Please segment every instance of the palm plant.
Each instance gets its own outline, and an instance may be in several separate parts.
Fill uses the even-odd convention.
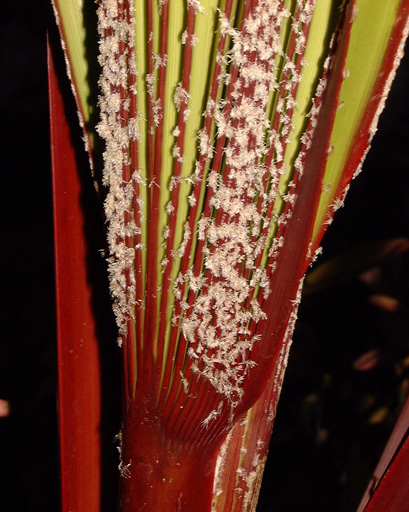
[[[336,210],[342,205],[350,180],[358,172],[371,141],[408,32],[409,2],[405,0],[381,1],[276,0],[252,2],[232,0],[147,1],[103,0],[98,4],[100,119],[96,127],[90,122],[97,106],[89,102],[90,86],[88,78],[83,3],[70,0],[55,0],[54,5],[91,164],[96,161],[96,132],[105,140],[103,182],[108,190],[104,203],[109,247],[108,270],[123,357],[123,426],[118,436],[120,447],[120,510],[255,510],[260,482],[289,351],[305,272],[319,251],[320,241]],[[97,510],[99,504],[98,447],[92,430],[99,422],[98,371],[96,347],[89,342],[84,360],[97,372],[84,375],[79,363],[67,357],[67,343],[79,351],[78,339],[94,340],[92,314],[87,308],[86,276],[73,271],[63,279],[57,265],[59,280],[60,361],[66,364],[60,379],[62,449],[64,466],[63,493],[66,508]],[[62,199],[65,190],[79,194],[69,169],[76,159],[66,140],[68,127],[61,121],[62,107],[52,66],[50,70],[52,135],[54,154],[57,262],[62,252],[68,264],[80,267],[85,248],[76,231],[76,255],[62,245],[72,236],[63,222],[68,211],[81,223],[81,210]],[[68,465],[67,456],[74,446],[80,450],[92,469],[92,478],[85,482],[79,475],[84,459]],[[66,405],[71,398],[90,405],[93,411],[88,421],[68,412]],[[77,293],[80,297],[68,318],[67,305]],[[66,379],[77,382],[69,391]]]

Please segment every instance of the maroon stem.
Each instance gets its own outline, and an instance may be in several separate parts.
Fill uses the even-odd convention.
[[[139,407],[137,413],[132,406],[125,416],[122,437],[122,459],[124,468],[120,483],[119,512],[210,512],[213,495],[213,486],[218,446],[204,447],[190,446],[176,439],[169,438],[152,408],[149,404],[144,407]]]

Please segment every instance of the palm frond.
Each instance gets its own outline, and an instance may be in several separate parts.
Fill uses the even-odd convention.
[[[286,364],[305,271],[317,253],[320,240],[335,210],[341,205],[349,183],[367,152],[408,32],[408,0],[335,2],[323,0],[264,0],[240,2],[236,0],[181,0],[136,2],[103,0],[98,5],[99,63],[101,67],[98,134],[105,140],[103,184],[108,188],[105,208],[108,230],[110,284],[124,358],[124,425],[121,466],[125,477],[143,473],[131,460],[135,455],[135,432],[146,438],[150,429],[156,440],[140,451],[143,461],[164,442],[186,462],[188,455],[206,453],[206,474],[212,473],[220,445],[234,426],[228,444],[220,452],[218,467],[239,467],[248,477],[218,499],[216,490],[223,480],[223,470],[216,475],[214,510],[254,508],[259,473],[254,466],[264,457]],[[82,3],[74,0],[54,0],[82,122],[87,127],[92,108],[87,105],[86,63],[83,48]],[[146,484],[123,483],[131,496]],[[248,426],[238,424],[246,414]],[[95,136],[86,130],[87,141]]]

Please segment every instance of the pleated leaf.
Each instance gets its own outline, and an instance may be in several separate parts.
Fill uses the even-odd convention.
[[[143,403],[158,420],[165,435],[184,444],[217,449],[235,424],[228,442],[220,453],[216,480],[214,504],[215,510],[254,510],[260,474],[256,467],[265,454],[287,360],[304,274],[336,209],[342,204],[349,182],[362,165],[407,37],[408,0],[331,2],[327,0],[265,0],[241,2],[236,0],[180,0],[136,2],[105,0],[98,5],[99,63],[101,68],[98,133],[105,141],[103,182],[108,191],[105,206],[108,230],[110,284],[124,357],[125,405],[137,415]],[[55,0],[55,7],[81,118],[87,130],[94,106],[88,104],[89,92],[82,2],[74,0]],[[239,477],[234,487],[222,479],[237,469]],[[246,428],[237,423],[247,414]],[[87,141],[96,135],[85,131]]]

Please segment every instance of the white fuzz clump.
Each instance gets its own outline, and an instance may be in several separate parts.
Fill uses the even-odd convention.
[[[105,0],[99,3],[98,12],[100,43],[99,63],[102,69],[99,83],[101,92],[100,101],[101,120],[97,128],[99,134],[105,140],[106,148],[104,154],[104,184],[110,188],[105,203],[106,216],[109,227],[108,231],[110,286],[114,301],[114,310],[121,335],[125,334],[127,321],[133,318],[136,301],[135,294],[135,277],[134,273],[135,247],[143,248],[142,244],[135,245],[134,239],[141,235],[140,226],[134,222],[134,207],[142,217],[143,205],[141,198],[135,196],[137,187],[144,185],[139,170],[132,172],[130,166],[130,145],[140,140],[139,117],[135,112],[130,112],[130,105],[136,101],[136,88],[129,85],[129,77],[136,77],[136,71],[134,53],[134,41],[135,25],[133,13],[127,13],[125,1]]]
[[[157,134],[174,137],[169,155],[173,160],[173,175],[167,176],[168,188],[159,177],[162,169],[155,169],[152,179],[151,169],[135,169],[133,160],[145,135],[140,129],[143,119],[136,111],[136,90],[135,27],[134,14],[125,0],[101,0],[98,9],[100,42],[101,88],[100,106],[101,120],[97,130],[107,145],[104,155],[104,182],[109,188],[105,205],[108,227],[110,285],[121,336],[126,334],[127,323],[135,318],[135,308],[142,300],[136,297],[136,283],[141,283],[141,251],[145,250],[142,229],[152,225],[153,219],[143,219],[147,212],[143,197],[151,201],[157,191],[151,187],[161,185],[160,202],[168,216],[168,225],[162,220],[164,212],[159,212],[158,233],[162,233],[160,269],[164,276],[157,284],[159,293],[152,300],[161,300],[162,292],[173,311],[171,328],[187,341],[188,366],[196,377],[207,379],[221,396],[220,407],[210,412],[202,422],[205,427],[212,425],[222,413],[223,404],[229,403],[232,409],[241,401],[246,374],[256,364],[251,358],[252,349],[259,340],[257,324],[266,320],[264,301],[269,298],[271,277],[283,244],[282,230],[291,217],[296,194],[290,184],[287,193],[279,192],[279,184],[290,175],[290,163],[284,164],[287,147],[294,131],[293,114],[297,108],[296,95],[301,76],[306,39],[306,26],[311,22],[314,0],[296,0],[294,15],[284,8],[282,0],[260,0],[247,16],[239,30],[233,27],[225,14],[220,13],[218,32],[228,51],[224,54],[221,45],[216,55],[215,85],[220,90],[206,99],[192,97],[186,68],[169,87],[173,88],[173,105],[178,113],[177,126],[168,127],[168,95],[162,93],[158,78],[169,79],[166,52],[153,35],[149,33],[150,53],[142,91],[150,108],[148,141],[159,145]],[[319,106],[317,101],[310,114],[311,129],[303,135],[301,150],[291,167],[301,176]],[[197,100],[204,103],[203,123],[195,134],[188,133],[190,109],[194,112]],[[190,28],[177,35],[185,53],[196,52],[197,37]],[[190,16],[206,16],[199,0],[186,0]],[[287,55],[283,42],[283,27],[292,28],[292,55]],[[193,135],[197,142],[196,161],[184,152],[186,140]],[[183,373],[174,379],[188,395],[191,382]],[[180,218],[178,208],[179,199],[187,201]],[[161,0],[158,5],[164,11],[168,2]],[[173,288],[165,295],[169,282],[173,282]],[[149,175],[151,182],[148,186],[144,177]],[[152,211],[160,205],[149,203]],[[275,207],[284,202],[285,209]],[[149,188],[141,194],[141,187]]]
[[[233,45],[227,55],[218,55],[217,60],[222,69],[219,81],[226,84],[225,68],[232,66],[238,70],[238,77],[231,88],[232,98],[230,105],[226,100],[208,100],[204,115],[213,117],[217,128],[217,138],[227,137],[224,153],[225,162],[224,177],[215,170],[208,173],[208,189],[211,194],[210,205],[215,213],[208,217],[203,215],[198,222],[198,239],[206,242],[203,250],[204,258],[201,280],[191,269],[184,275],[176,283],[188,283],[189,290],[196,294],[195,301],[186,308],[181,320],[182,332],[189,344],[189,350],[193,371],[204,377],[233,405],[240,401],[244,379],[249,368],[254,364],[249,357],[253,346],[258,339],[251,329],[251,324],[266,319],[258,297],[267,298],[270,288],[266,269],[260,267],[258,262],[264,251],[270,220],[265,217],[270,205],[277,200],[279,178],[286,170],[282,164],[284,150],[292,130],[291,113],[296,107],[295,95],[300,76],[292,57],[287,56],[280,42],[281,26],[292,14],[278,1],[260,1],[246,20],[242,32],[234,29],[225,15],[220,14],[220,29],[222,36],[230,36]],[[271,126],[268,114],[269,97],[281,88],[277,78],[276,57],[284,58],[283,72],[286,76],[285,95],[279,98],[277,110],[281,115],[279,128]],[[313,1],[300,2],[301,18],[294,21],[296,54],[303,54],[305,39],[301,24],[310,23]],[[206,130],[200,130],[197,137],[199,154],[207,160],[212,160],[214,153],[214,146]],[[270,265],[282,247],[282,239],[275,239],[270,252]],[[284,198],[290,207],[295,202],[295,194],[290,190]],[[180,90],[175,95],[175,102],[178,108],[181,101],[188,101]],[[271,150],[275,155],[268,167],[264,164]],[[277,218],[277,222],[287,223],[290,213]],[[297,162],[298,172],[302,172],[303,158]],[[261,207],[253,200],[260,197]],[[179,292],[175,284],[175,296]]]

